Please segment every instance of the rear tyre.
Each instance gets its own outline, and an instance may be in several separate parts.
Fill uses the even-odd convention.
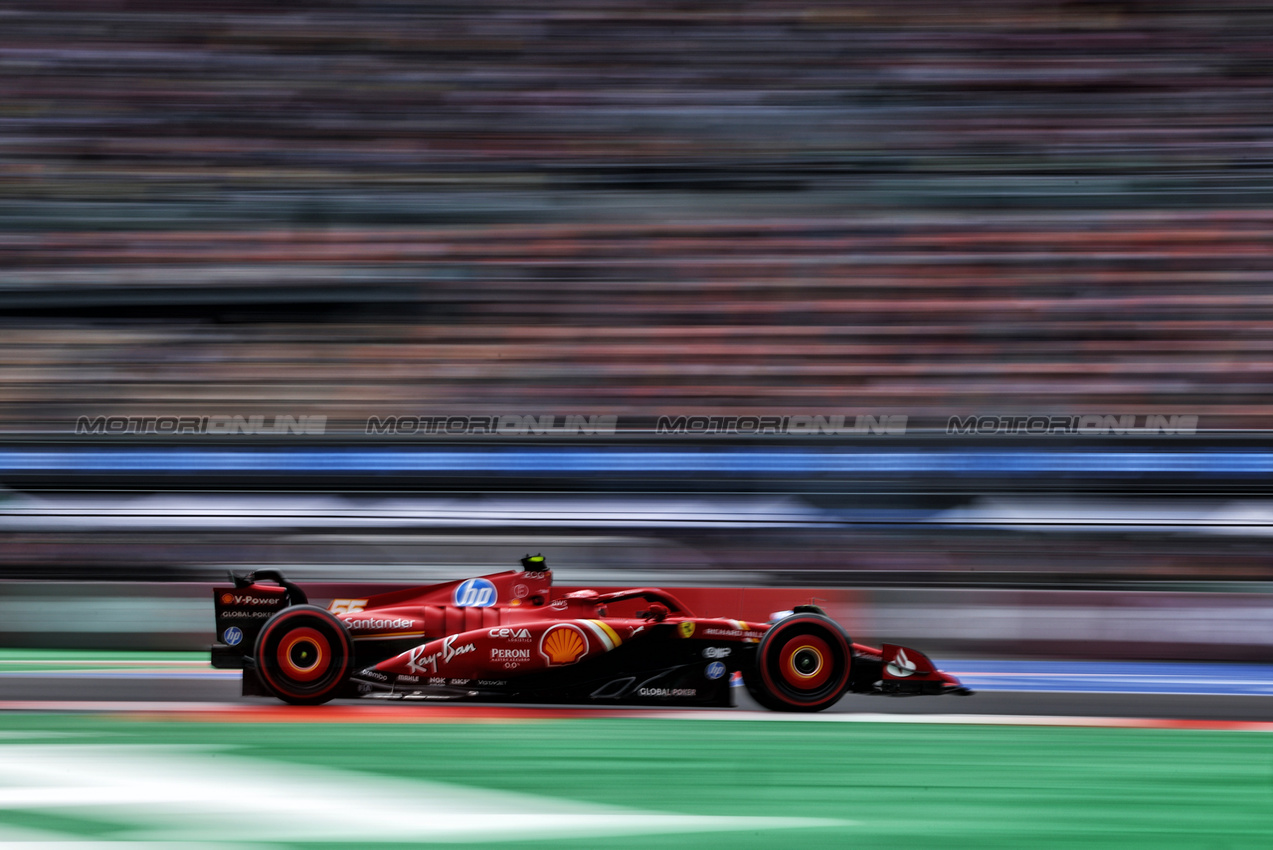
[[[852,656],[850,640],[837,623],[827,617],[815,614],[798,614],[780,621],[767,632],[757,648],[755,668],[744,676],[744,682],[753,698],[764,707],[776,711],[813,712],[828,708],[838,701],[848,686]]]
[[[255,646],[256,671],[261,683],[271,694],[288,703],[302,705],[317,705],[333,699],[345,684],[350,674],[353,655],[351,638],[343,622],[324,609],[309,604],[284,608],[269,619],[259,633]]]

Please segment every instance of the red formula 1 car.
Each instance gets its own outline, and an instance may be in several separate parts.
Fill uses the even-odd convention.
[[[802,606],[767,624],[696,616],[667,591],[645,587],[604,593],[585,589],[554,596],[551,573],[541,556],[526,557],[517,570],[332,603],[328,610],[308,604],[305,592],[274,570],[234,577],[234,586],[213,588],[218,641],[212,648],[213,667],[243,669],[243,694],[273,696],[293,704],[319,704],[335,698],[360,697],[394,699],[663,706],[730,706],[732,677],[738,672],[752,696],[763,706],[782,711],[819,711],[836,703],[846,692],[891,695],[964,694],[971,693],[917,650],[886,644],[880,649],[852,643],[841,627],[815,606]]]

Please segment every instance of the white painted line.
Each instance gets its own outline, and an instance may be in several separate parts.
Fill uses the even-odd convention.
[[[230,704],[214,702],[114,701],[11,700],[1,700],[0,711],[71,712],[115,713],[156,712],[218,712],[229,713],[254,706],[243,704]]]
[[[54,833],[55,838],[51,839],[40,838],[41,832],[29,840],[18,840],[8,837],[8,833],[0,830],[0,845],[7,850],[128,850],[132,848],[139,850],[277,850],[276,846],[268,845],[198,841],[163,842],[150,842],[78,840],[58,840],[62,835]],[[15,832],[14,836],[23,835]]]
[[[1146,674],[1038,672],[1034,673],[970,672],[959,672],[958,676],[971,678],[1022,679],[1038,678],[1047,679],[1052,678],[1061,679],[1111,681],[1147,681],[1229,684],[1249,684],[1253,679],[1226,679],[1198,676],[1183,676],[1168,674]]]
[[[200,747],[13,744],[0,748],[7,784],[0,786],[0,810],[91,810],[93,818],[117,822],[124,828],[119,837],[129,841],[307,842],[491,842],[749,831],[856,825],[854,821],[820,818],[703,816],[612,807],[535,795],[490,790],[252,759]]]

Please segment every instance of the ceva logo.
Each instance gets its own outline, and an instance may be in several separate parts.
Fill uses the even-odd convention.
[[[459,607],[491,607],[497,602],[497,592],[493,583],[486,579],[474,578],[465,581],[457,586],[453,597],[455,605]]]

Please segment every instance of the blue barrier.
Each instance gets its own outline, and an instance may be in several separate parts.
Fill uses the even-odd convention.
[[[127,449],[52,449],[18,448],[0,450],[0,476],[18,474],[212,474],[216,473],[325,475],[332,474],[473,473],[518,475],[535,474],[714,474],[748,476],[784,474],[953,475],[998,475],[1017,476],[1076,473],[1092,476],[1159,474],[1199,476],[1261,476],[1273,473],[1273,452],[1256,450],[1141,451],[933,450],[880,451],[787,449],[777,450],[660,450],[560,447],[506,449],[356,448],[304,449],[146,448]]]

